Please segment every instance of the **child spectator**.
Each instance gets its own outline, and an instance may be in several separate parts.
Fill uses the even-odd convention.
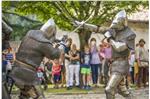
[[[74,44],[72,44],[71,49],[69,52],[70,59],[70,63],[69,68],[70,77],[69,81],[70,81],[69,89],[71,89],[73,85],[74,77],[75,74],[75,79],[76,85],[75,83],[76,87],[79,87],[79,77],[80,65],[79,61],[80,57],[79,58],[79,53],[76,48],[76,45]]]
[[[9,76],[10,71],[11,72],[13,64],[14,58],[12,51],[12,48],[11,47],[7,49],[7,54],[6,52],[5,57],[7,61],[7,73]]]
[[[61,65],[59,64],[59,60],[58,59],[54,59],[52,69],[52,73],[53,81],[55,85],[54,88],[58,89],[59,88],[59,84],[58,86],[61,76]]]
[[[83,54],[82,52],[81,55],[81,71],[83,83],[83,85],[82,89],[87,89],[87,90],[91,89],[90,85],[88,84],[90,84],[91,76],[91,70],[90,61],[91,57],[90,50],[88,45],[85,45],[84,50]]]
[[[134,80],[135,80],[134,82],[137,86],[138,80],[138,78],[139,66],[137,62],[137,60],[135,60],[134,65]]]
[[[41,84],[44,85],[44,89],[45,91],[48,87],[47,83],[48,79],[46,73],[46,68],[45,70],[46,65],[45,67],[46,59],[45,57],[38,68],[42,71],[44,79],[43,78]]]
[[[52,83],[52,66],[53,64],[51,60],[50,59],[47,63],[46,61],[45,68],[48,78],[47,80],[51,83]],[[48,82],[47,81],[47,83],[48,83]]]
[[[2,53],[2,80],[6,80],[7,67],[7,61],[5,57],[5,53]]]
[[[139,65],[137,59],[136,60],[135,58],[134,67],[134,76],[136,86],[138,83],[138,79],[139,69]],[[137,43],[135,48],[135,52],[137,52],[139,45],[139,43]],[[134,54],[136,55],[136,53]],[[134,57],[136,58],[136,56]]]
[[[12,64],[10,60],[7,60],[7,64],[6,68],[7,70],[7,74],[9,74],[11,72],[12,68]]]
[[[37,74],[39,81],[40,84],[42,84],[42,82],[44,79],[43,71],[40,66],[37,70]]]
[[[134,84],[134,69],[135,57],[135,52],[131,50],[129,57],[129,61],[130,69],[130,77],[131,75],[132,84]]]
[[[6,56],[6,60],[14,60],[14,57],[12,52],[12,48],[8,48],[7,51]]]

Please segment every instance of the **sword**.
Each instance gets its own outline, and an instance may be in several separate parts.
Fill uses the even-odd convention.
[[[82,25],[88,21],[89,21],[90,18],[91,20],[92,15],[92,13],[89,18],[86,20],[81,22],[81,25],[80,25],[71,32],[72,33],[79,29]],[[75,22],[77,22],[76,20]]]

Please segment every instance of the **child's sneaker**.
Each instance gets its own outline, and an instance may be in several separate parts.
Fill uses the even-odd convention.
[[[85,84],[82,88],[82,89],[86,89],[86,88]]]
[[[56,85],[52,88],[57,89],[59,89],[59,87],[60,86]]]
[[[90,85],[86,86],[85,90],[86,89],[87,90],[91,90],[91,86]]]

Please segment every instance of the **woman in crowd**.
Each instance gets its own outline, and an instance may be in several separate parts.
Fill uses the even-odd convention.
[[[72,40],[71,38],[68,38],[65,43],[64,47],[64,51],[65,57],[64,62],[65,70],[62,71],[62,73],[66,76],[62,76],[66,78],[64,78],[66,81],[66,85],[67,89],[70,89],[69,85],[70,87],[70,79],[69,81],[70,76],[69,71],[70,73],[69,69],[70,59],[69,52],[71,48]]]
[[[69,70],[70,78],[69,79],[70,83],[69,88],[70,90],[73,86],[74,81],[73,83],[74,79],[75,76],[75,83],[76,81],[75,86],[78,87],[79,87],[80,82],[79,84],[79,78],[80,64],[80,58],[79,53],[77,49],[75,44],[72,44],[71,46],[71,50],[69,51],[70,61]]]
[[[98,77],[98,68],[100,67],[101,70],[101,63],[99,55],[98,50],[96,46],[96,39],[94,38],[93,37],[90,41],[90,48],[91,58],[90,65],[91,63],[92,77],[93,84],[96,88],[97,85]]]
[[[101,54],[100,55],[103,62],[102,67],[104,69],[102,69],[104,81],[105,86],[106,86],[109,79],[109,69],[111,60],[112,52],[111,45],[109,43],[102,41],[102,45],[103,43],[102,48],[100,52]]]

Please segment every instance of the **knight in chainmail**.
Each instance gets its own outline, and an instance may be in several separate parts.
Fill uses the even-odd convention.
[[[55,59],[59,59],[60,55],[60,51],[58,48],[54,48],[52,44],[55,40],[56,31],[56,27],[55,23],[53,19],[49,19],[41,28],[40,30],[30,30],[23,39],[21,43],[17,53],[16,54],[16,60],[14,64],[14,67],[10,75],[13,79],[15,81],[15,85],[20,89],[20,94],[19,99],[30,99],[28,98],[39,99],[40,98],[44,99],[44,97],[40,88],[39,83],[37,76],[36,70],[40,65],[40,64],[44,57],[46,57],[52,60]]]
[[[128,26],[127,23],[127,16],[125,10],[121,10],[123,11],[118,12],[113,21],[110,27],[106,30],[102,30],[102,28],[95,25],[89,24],[84,24],[84,29],[87,29],[96,32],[107,31],[103,33],[106,38],[110,43],[112,47],[112,58],[113,60],[111,68],[111,75],[109,80],[105,89],[106,97],[106,99],[115,99],[115,94],[118,93],[123,96],[127,98],[127,99],[131,99],[131,93],[127,90],[124,79],[127,74],[129,70],[129,66],[128,59],[129,52],[130,50],[134,50],[134,44],[136,35],[135,34]],[[75,21],[75,25],[79,25],[78,26],[82,24],[81,22]]]

